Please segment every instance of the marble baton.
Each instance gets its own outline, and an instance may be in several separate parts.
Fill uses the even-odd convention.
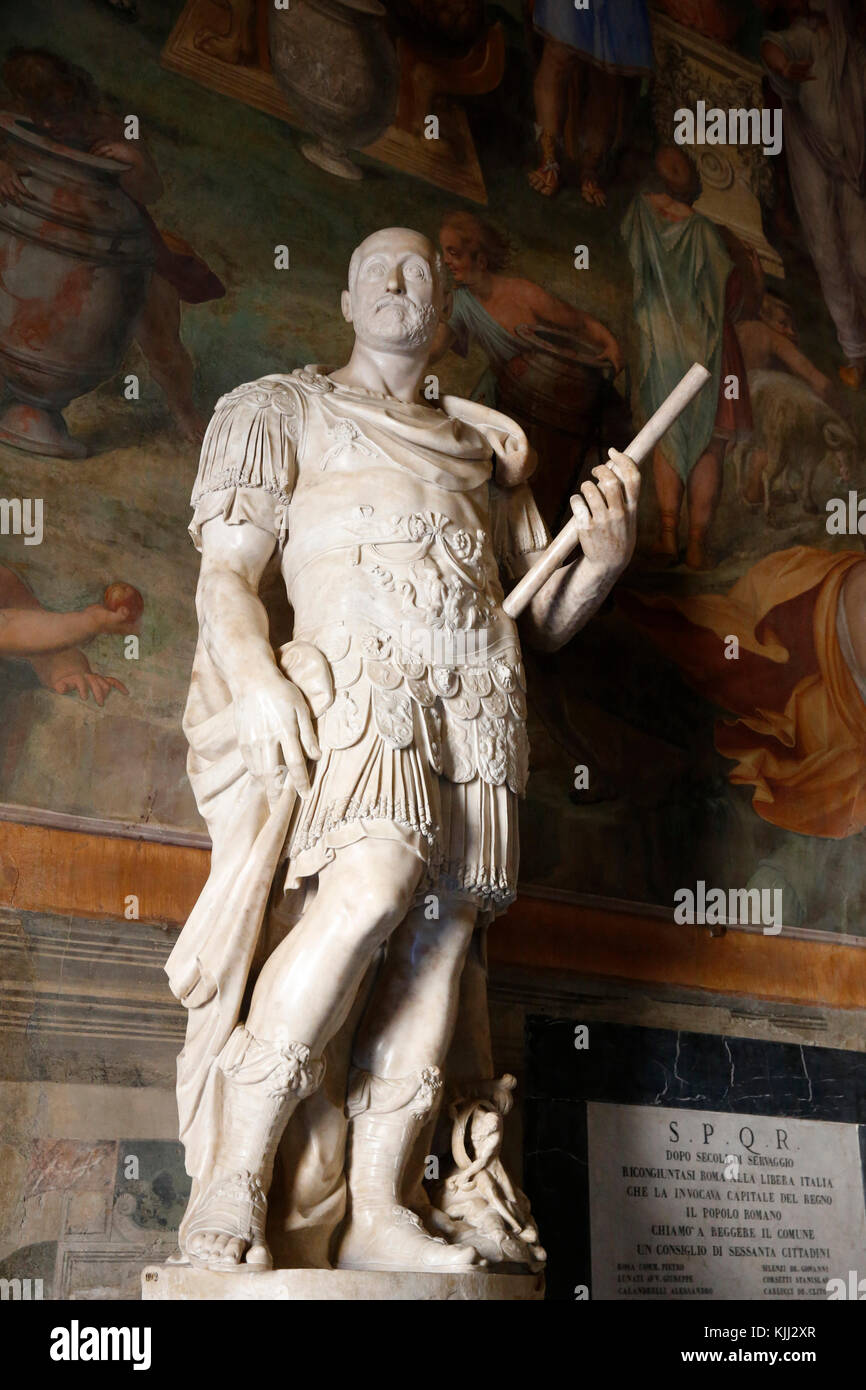
[[[711,375],[704,366],[695,362],[678,384],[645,424],[638,434],[623,452],[638,465],[646,458],[673,422],[709,380]],[[517,618],[548,579],[579,544],[579,526],[576,518],[572,517],[547,548],[541,557],[513,588],[504,600],[503,609],[512,618]]]

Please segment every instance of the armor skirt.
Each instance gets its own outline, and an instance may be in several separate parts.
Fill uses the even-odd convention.
[[[311,794],[297,805],[286,841],[286,892],[303,886],[301,881],[319,873],[335,856],[340,847],[367,837],[397,840],[407,845],[427,866],[416,901],[428,894],[471,901],[489,918],[503,911],[516,896],[519,855],[518,834],[518,796],[504,781],[497,785],[477,774],[457,783],[433,769],[421,729],[408,746],[397,747],[382,734],[371,716],[361,737],[349,746],[333,748],[322,738],[322,756],[313,769]]]

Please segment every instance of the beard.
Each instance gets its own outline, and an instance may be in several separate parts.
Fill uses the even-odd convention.
[[[402,296],[388,295],[378,300],[364,316],[362,327],[364,336],[374,342],[399,345],[409,348],[424,346],[432,339],[438,320],[438,312],[432,304],[420,305]]]

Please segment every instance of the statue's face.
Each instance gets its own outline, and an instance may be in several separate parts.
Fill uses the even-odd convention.
[[[353,272],[349,289],[343,296],[343,313],[353,323],[357,340],[374,349],[426,354],[435,333],[441,306],[441,290],[432,243],[419,234],[398,228],[374,234],[361,245],[353,258]]]

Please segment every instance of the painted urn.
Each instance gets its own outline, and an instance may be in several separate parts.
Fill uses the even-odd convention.
[[[395,118],[399,80],[399,65],[394,45],[386,26],[386,11],[377,0],[293,0],[288,9],[269,8],[269,51],[274,77],[307,127],[319,138],[302,146],[302,152],[311,162],[342,178],[361,179],[361,170],[347,157],[346,150],[363,148],[377,139]]]
[[[0,115],[4,157],[17,169],[27,194],[0,205],[0,377],[4,378],[8,394],[0,410],[0,441],[31,452],[67,458],[85,457],[87,444],[70,435],[61,412],[72,399],[89,391],[117,371],[129,342],[150,281],[153,256],[150,232],[138,207],[123,191],[118,181],[129,166],[54,142],[21,117]]]

